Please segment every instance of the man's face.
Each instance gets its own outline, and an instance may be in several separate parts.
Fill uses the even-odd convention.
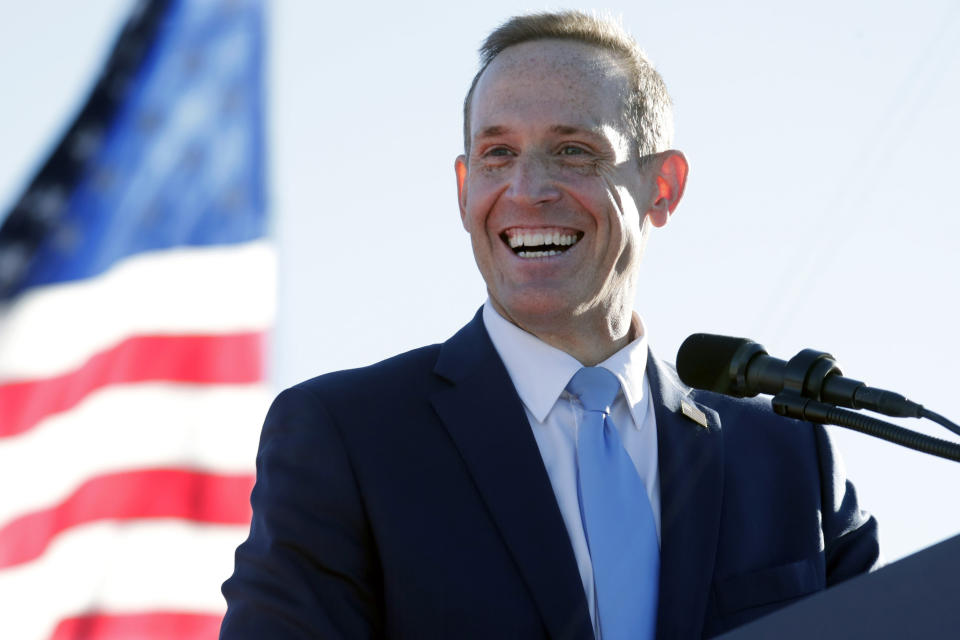
[[[513,46],[500,53],[482,75],[474,92],[470,128],[470,157],[456,160],[461,216],[493,305],[503,315],[523,328],[572,326],[581,321],[629,322],[637,268],[642,253],[648,218],[658,226],[666,222],[667,212],[660,216],[649,210],[657,195],[655,176],[639,168],[636,150],[623,115],[628,75],[609,53],[583,43],[546,39]]]

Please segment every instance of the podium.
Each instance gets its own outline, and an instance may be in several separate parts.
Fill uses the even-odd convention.
[[[718,637],[723,640],[790,640],[794,639],[921,638],[927,639],[960,638],[960,534],[884,567],[876,572],[851,579]]]

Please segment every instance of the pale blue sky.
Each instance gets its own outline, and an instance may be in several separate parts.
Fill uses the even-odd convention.
[[[697,331],[750,336],[784,359],[806,346],[833,352],[846,374],[901,393],[957,420],[955,381],[960,352],[955,330],[960,263],[955,248],[960,229],[954,174],[960,165],[960,6],[953,0],[774,3],[743,0],[726,2],[610,3],[666,78],[676,106],[677,143],[692,164],[687,193],[672,222],[651,237],[636,306],[646,320],[655,352],[671,361],[683,337]],[[280,0],[270,5],[270,74],[271,192],[281,263],[281,298],[273,376],[278,386],[333,369],[370,363],[399,351],[448,337],[473,314],[485,296],[456,207],[452,162],[462,146],[460,104],[476,67],[476,48],[487,31],[516,11],[555,8],[554,3],[327,3]],[[0,204],[8,206],[80,104],[131,2],[124,0],[4,2],[0,33],[0,82],[6,97],[0,105]],[[878,515],[886,557],[894,559],[960,531],[960,511],[953,507],[960,466],[835,428],[864,505]]]

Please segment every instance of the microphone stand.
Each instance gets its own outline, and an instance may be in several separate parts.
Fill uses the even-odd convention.
[[[960,462],[960,445],[955,443],[922,434],[890,424],[881,420],[804,397],[794,391],[785,389],[772,398],[773,410],[780,415],[822,424],[829,424],[845,427],[925,453],[951,460]]]

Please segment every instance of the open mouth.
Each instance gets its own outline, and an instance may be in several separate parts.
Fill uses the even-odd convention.
[[[583,232],[568,229],[556,228],[541,228],[533,229],[511,228],[501,233],[500,237],[516,255],[522,258],[539,258],[559,255],[570,249],[574,245],[583,237]]]

